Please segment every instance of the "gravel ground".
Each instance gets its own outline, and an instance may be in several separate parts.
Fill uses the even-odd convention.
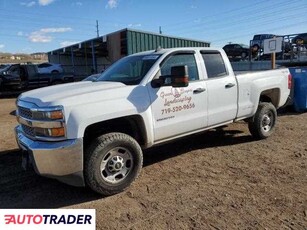
[[[22,171],[20,153],[15,142],[13,128],[17,123],[14,115],[15,105],[15,98],[10,99],[0,99],[0,208],[96,208],[96,223],[97,229],[296,229],[307,230],[307,113],[300,114],[284,113],[279,115],[277,127],[274,134],[266,140],[256,141],[252,139],[244,122],[233,124],[222,130],[216,131],[212,130],[202,134],[194,135],[166,145],[148,150],[144,154],[144,166],[141,175],[133,185],[125,192],[109,197],[102,197],[85,188],[75,188],[56,181],[38,176],[32,171]]]

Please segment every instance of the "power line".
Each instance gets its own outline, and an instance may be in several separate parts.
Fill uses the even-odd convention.
[[[181,26],[183,25],[181,24],[194,22],[195,20],[202,19],[206,19],[206,23],[211,21],[209,20],[211,19],[216,20],[215,17],[219,18],[218,19],[222,16],[221,15],[225,18],[225,16],[232,17],[235,15],[230,13],[232,13],[238,11],[246,15],[250,15],[256,12],[260,12],[267,9],[272,10],[272,7],[279,6],[289,5],[293,5],[297,2],[301,1],[302,0],[297,0],[287,1],[283,3],[276,3],[276,1],[274,1],[273,5],[272,5],[268,7],[263,5],[262,3],[268,2],[268,0],[261,0],[263,1],[253,2],[253,4],[250,4],[250,2],[246,5],[235,8],[230,10],[224,11],[219,11],[221,12],[215,14],[211,14],[204,16],[179,22],[174,24],[168,24],[162,25],[166,27],[171,26]],[[252,9],[249,11],[245,11],[245,9],[250,9],[248,8]]]
[[[216,26],[205,28],[205,32],[207,33],[211,33],[220,32],[218,33],[230,31],[231,33],[236,27],[241,32],[244,28],[249,27],[246,29],[251,30],[251,28],[257,28],[262,27],[265,25],[269,25],[277,22],[288,21],[290,17],[292,19],[290,20],[300,19],[303,17],[302,16],[295,13],[285,16],[277,18],[274,18],[274,14],[273,17],[262,18],[258,20],[254,20],[251,22],[244,21],[239,20],[232,23],[227,22],[222,25],[224,26]],[[196,28],[190,28],[186,30],[183,31],[187,32],[191,32],[193,33],[191,34],[199,33],[200,29],[203,26],[200,26]],[[197,31],[194,33],[191,31]],[[307,6],[304,8],[307,9]]]
[[[232,39],[236,39],[241,37],[250,35],[250,33],[245,33],[247,34],[242,34],[239,36],[234,36],[223,39],[214,40],[210,41],[213,43],[216,42],[227,41]],[[292,23],[290,24],[286,24],[281,26],[273,27],[272,26],[271,31],[273,31],[273,32],[277,30],[281,29],[285,27],[292,27],[301,26],[296,23]],[[255,31],[254,30],[254,34],[259,34],[268,32],[265,30],[260,30],[262,29]],[[307,22],[306,18],[305,21],[301,21],[306,23],[307,23]]]
[[[203,28],[203,26],[205,26],[207,30],[213,28],[222,28],[223,26],[232,25],[238,25],[240,22],[240,27],[241,26],[243,25],[241,23],[246,24],[250,21],[256,21],[263,18],[272,17],[280,15],[282,15],[278,13],[282,13],[286,11],[288,13],[292,11],[295,11],[299,9],[306,9],[306,4],[302,4],[304,5],[300,5],[284,9],[275,10],[272,14],[272,12],[269,13],[270,9],[268,7],[266,11],[259,11],[257,10],[255,14],[246,14],[236,18],[230,18],[228,21],[225,17],[223,21],[222,21],[218,19],[214,19],[208,20],[202,23],[199,23],[195,25],[189,25],[189,27],[188,28],[184,28],[176,29],[176,32],[181,31],[186,31],[195,30]],[[259,23],[259,26],[261,26],[261,23]],[[278,21],[278,19],[275,20]],[[168,30],[171,31],[173,30]]]
[[[188,37],[184,34],[203,36],[214,37],[218,39],[212,39],[211,42],[221,42],[253,35],[264,31],[270,33],[287,27],[296,28],[298,27],[296,23],[301,22],[307,22],[304,18],[304,14],[299,15],[297,12],[306,11],[307,5],[305,1],[297,0],[278,1],[260,0],[251,4],[241,5],[229,10],[223,11],[218,13],[187,20],[173,24],[169,24],[163,25],[163,32],[169,34],[174,32],[176,36]],[[67,40],[71,41],[80,40],[84,36],[93,35],[92,39],[95,35],[95,31],[99,37],[99,27],[97,18],[96,20],[96,31],[93,30],[94,20],[90,17],[69,17],[61,15],[57,15],[57,17],[39,17],[47,15],[40,13],[26,13],[28,12],[0,8],[0,15],[2,19],[1,26],[2,32],[20,28],[21,31],[29,30],[30,27],[22,27],[26,24],[35,25],[41,27],[57,27],[64,24],[66,25],[62,27],[73,27],[68,25],[73,23],[79,26],[67,34],[52,34],[53,41],[60,42]],[[103,20],[102,27],[107,28],[114,29],[115,23],[128,27],[126,22],[119,22]],[[9,37],[17,40],[29,38],[26,36],[18,37],[17,34],[6,33],[2,34],[0,30],[0,36]],[[276,27],[275,23],[284,24]],[[13,27],[8,24],[16,22]],[[201,19],[199,22],[195,23],[196,19]],[[153,28],[157,29],[158,20],[157,23]],[[7,12],[12,12],[13,16],[10,14]],[[77,38],[71,36],[81,36]],[[223,20],[220,19],[222,14]],[[262,28],[266,25],[266,29]],[[36,29],[28,33],[28,35]],[[142,26],[147,25],[142,23]]]

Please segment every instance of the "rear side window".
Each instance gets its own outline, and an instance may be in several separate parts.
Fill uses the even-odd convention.
[[[224,61],[220,53],[218,52],[202,52],[202,56],[204,61],[207,73],[208,78],[212,78],[221,77],[228,75],[227,72]]]
[[[233,49],[234,47],[234,45],[227,45],[223,48],[229,49]]]
[[[261,39],[261,35],[254,35],[253,40],[260,40]]]

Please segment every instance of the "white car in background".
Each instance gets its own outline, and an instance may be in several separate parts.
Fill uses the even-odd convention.
[[[63,69],[61,65],[62,64],[58,64],[45,62],[46,63],[42,63],[37,65],[39,73],[63,73]]]

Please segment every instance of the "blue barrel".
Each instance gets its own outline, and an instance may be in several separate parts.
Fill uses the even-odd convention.
[[[294,85],[293,90],[293,104],[295,111],[300,112],[306,111],[307,109],[307,67],[296,67],[292,68],[289,68],[292,76],[292,81]]]

